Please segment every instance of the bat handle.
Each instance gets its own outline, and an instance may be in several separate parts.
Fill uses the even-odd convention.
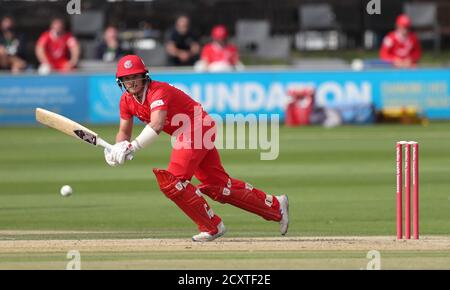
[[[104,140],[99,137],[97,137],[97,146],[100,146],[109,150],[112,150],[113,145],[110,144]]]
[[[112,148],[112,145],[107,142],[101,138],[99,137],[97,137],[97,146],[100,146],[109,150],[113,149]]]
[[[97,137],[97,146],[100,146],[109,150],[112,150],[113,145],[110,144],[104,140],[99,137]],[[130,161],[133,160],[133,156],[130,154],[126,156],[126,159]]]

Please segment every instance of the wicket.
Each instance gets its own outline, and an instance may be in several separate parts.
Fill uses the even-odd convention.
[[[403,223],[402,219],[403,213],[403,181],[402,165],[403,161],[403,146],[405,146],[405,215],[405,239],[411,239],[411,146],[413,158],[412,163],[412,171],[413,197],[412,201],[413,205],[413,235],[414,239],[419,239],[419,154],[419,146],[418,142],[410,141],[399,141],[396,146],[396,171],[397,185],[396,189],[397,205],[397,240],[403,239]]]

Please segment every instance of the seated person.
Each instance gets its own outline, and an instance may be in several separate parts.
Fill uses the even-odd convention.
[[[169,64],[175,66],[191,66],[198,60],[198,56],[200,51],[200,46],[198,42],[196,37],[190,28],[190,21],[188,17],[183,15],[177,18],[175,26],[169,33],[168,41],[166,43],[166,51],[168,55]]]
[[[80,54],[80,48],[77,40],[73,35],[65,30],[65,22],[60,18],[55,18],[51,23],[50,30],[43,33],[38,40],[36,47],[36,55],[40,63],[39,74],[46,74],[52,71],[69,72],[75,69],[78,63]]]
[[[25,55],[25,45],[23,37],[15,33],[15,24],[13,18],[7,16],[2,19],[0,27],[0,69],[5,69],[9,70],[14,74],[20,73],[22,71],[26,68]]]
[[[410,30],[411,26],[411,20],[407,15],[403,14],[397,18],[396,25],[396,30],[391,32],[384,38],[380,53],[381,60],[391,63],[394,67],[403,68],[410,68],[415,67],[421,56],[421,46],[415,34]]]
[[[243,69],[243,66],[239,59],[239,55],[238,50],[234,45],[228,42],[228,33],[226,27],[222,25],[218,25],[212,28],[211,34],[212,42],[205,45],[202,50],[201,55],[201,59],[196,63],[195,68],[198,71],[226,71],[239,70]]]
[[[110,26],[105,29],[103,37],[103,41],[98,45],[96,53],[96,58],[105,62],[113,62],[119,59],[126,54],[122,49],[120,41],[118,37],[118,33],[117,28],[113,26]]]

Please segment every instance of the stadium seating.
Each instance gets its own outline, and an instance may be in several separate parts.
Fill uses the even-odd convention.
[[[341,38],[340,27],[336,20],[336,16],[330,4],[304,4],[299,7],[299,19],[300,31],[297,37],[297,48],[301,50],[339,49],[341,45]]]
[[[406,3],[404,6],[404,12],[410,16],[412,21],[412,26],[417,32],[419,38],[422,42],[427,41],[432,41],[434,48],[436,52],[440,50],[441,42],[440,32],[437,15],[437,7],[436,3]]]

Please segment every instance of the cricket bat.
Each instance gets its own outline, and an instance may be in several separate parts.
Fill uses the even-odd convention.
[[[36,120],[40,123],[47,126],[55,129],[61,132],[92,145],[97,147],[99,146],[111,150],[112,145],[107,142],[98,136],[98,134],[91,130],[79,124],[78,123],[63,116],[47,110],[40,108],[36,108]]]

